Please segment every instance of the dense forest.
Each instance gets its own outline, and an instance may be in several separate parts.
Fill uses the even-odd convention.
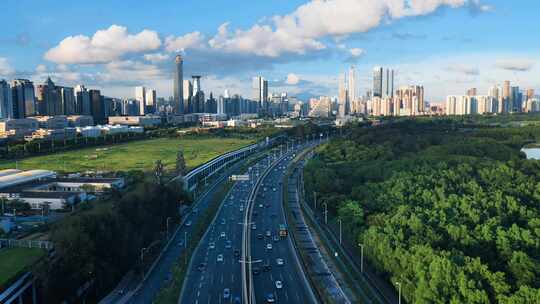
[[[523,145],[540,139],[540,127],[531,126],[503,128],[444,119],[389,122],[377,127],[356,126],[344,131],[343,136],[320,148],[315,157],[306,167],[305,180],[308,193],[316,189],[319,199],[327,203],[333,219],[342,218],[350,242],[364,243],[366,256],[373,267],[392,283],[401,282],[404,299],[409,303],[540,303],[540,161],[528,160],[520,150]]]

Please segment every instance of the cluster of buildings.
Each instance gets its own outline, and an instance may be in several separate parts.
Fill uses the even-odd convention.
[[[460,115],[483,114],[506,113],[540,112],[540,96],[535,95],[534,89],[521,90],[518,86],[511,86],[510,81],[504,81],[503,86],[496,85],[488,89],[487,95],[479,95],[477,88],[472,88],[468,90],[466,95],[451,95],[447,97],[444,110],[446,115]]]
[[[313,117],[330,117],[335,115],[338,120],[345,120],[351,116],[413,116],[426,114],[426,105],[423,86],[416,85],[404,86],[395,89],[394,70],[381,67],[374,67],[372,75],[372,89],[367,91],[365,95],[361,96],[358,92],[358,86],[357,75],[355,67],[351,66],[347,73],[339,75],[338,88],[338,96],[334,97],[322,96],[317,99],[312,98],[307,105],[301,103],[295,105],[295,110],[302,117],[306,111],[308,116]]]
[[[30,204],[31,208],[38,210],[44,208],[51,210],[57,210],[65,208],[80,202],[86,201],[92,198],[106,189],[113,188],[121,189],[126,185],[123,178],[82,177],[78,175],[70,176],[58,176],[54,171],[44,170],[34,170],[24,171],[13,169],[0,170],[0,197],[9,200],[19,200]]]

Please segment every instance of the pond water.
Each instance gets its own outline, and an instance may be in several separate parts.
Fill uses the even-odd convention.
[[[521,151],[525,153],[527,157],[527,159],[531,159],[540,160],[540,148],[534,147],[535,148],[530,147],[532,148],[522,148]]]

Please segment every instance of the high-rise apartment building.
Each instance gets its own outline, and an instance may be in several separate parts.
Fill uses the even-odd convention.
[[[4,80],[0,80],[0,118],[4,119],[5,118],[13,118],[13,107],[12,92],[10,86],[8,82]]]
[[[182,114],[184,109],[184,105],[183,95],[184,97],[183,88],[184,85],[183,80],[183,58],[178,54],[175,58],[175,65],[174,76],[173,91],[174,113],[177,114]]]
[[[32,82],[26,79],[16,79],[12,81],[12,89],[13,111],[14,118],[23,118],[35,115],[35,91],[34,86]]]
[[[477,88],[471,88],[467,90],[467,96],[476,96],[477,94]]]

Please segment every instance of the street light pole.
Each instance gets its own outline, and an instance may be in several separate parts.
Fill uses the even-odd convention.
[[[400,282],[396,282],[396,284],[398,287],[398,304],[401,304],[401,284]]]
[[[184,257],[185,257],[184,261],[185,263],[183,264],[187,265],[187,231],[185,232],[184,245],[184,250],[185,248]]]
[[[325,219],[325,223],[327,226],[327,219],[328,221],[327,213],[328,215],[327,207],[327,203],[325,203],[327,202],[323,203],[325,210],[324,209]]]
[[[147,249],[148,248],[143,247],[142,249],[141,247],[141,252],[140,256],[141,258],[141,263],[143,263],[144,259],[144,254]]]
[[[361,271],[363,274],[363,266],[364,262],[363,264],[364,256],[364,245],[359,243],[358,245],[360,246],[361,252]]]
[[[316,191],[312,192],[314,193],[314,212],[317,208],[317,193]]]
[[[342,222],[341,217],[339,220],[338,218],[339,224],[339,242],[341,246],[342,243]]]

